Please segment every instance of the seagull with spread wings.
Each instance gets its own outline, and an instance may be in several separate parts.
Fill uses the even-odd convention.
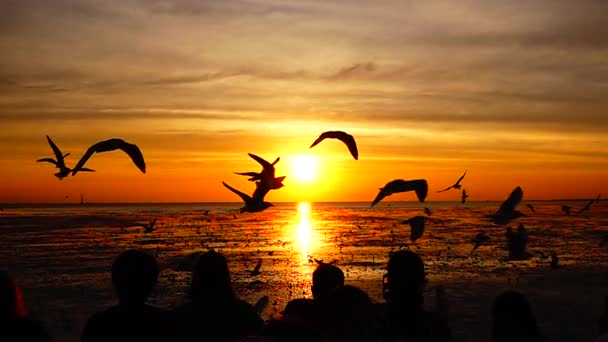
[[[270,163],[264,159],[252,153],[248,153],[248,155],[262,166],[263,168],[261,172],[234,172],[238,175],[249,176],[249,181],[260,181],[264,182],[270,186],[270,189],[278,189],[284,186],[282,182],[286,177],[285,176],[277,177],[275,179],[275,169],[274,165],[279,162],[280,158],[281,157],[277,157],[273,163]]]
[[[452,185],[442,190],[436,192],[444,192],[449,190],[453,188],[456,189],[461,189],[461,182],[465,176],[467,172],[467,170],[465,170],[465,173]]]
[[[469,196],[466,191],[466,189],[463,189],[461,193],[461,203],[464,204],[465,204],[466,201]]]
[[[57,178],[61,180],[69,175],[72,170],[66,166],[65,161],[65,157],[71,154],[69,153],[63,154],[61,151],[48,135],[46,137],[48,142],[52,149],[55,155],[55,159],[51,158],[42,158],[37,160],[37,162],[47,162],[53,164],[60,171],[54,174]],[[86,168],[82,168],[80,171],[93,172],[94,170]]]
[[[114,138],[103,141],[97,143],[88,148],[88,149],[78,162],[76,166],[72,171],[72,175],[76,175],[79,171],[83,171],[83,167],[88,160],[96,153],[107,152],[117,150],[121,150],[128,155],[136,166],[140,169],[142,173],[146,173],[146,166],[143,155],[140,149],[135,145],[118,138]]]
[[[599,195],[594,199],[592,199],[587,202],[584,207],[579,210],[576,214],[575,216],[578,216],[584,212],[588,212],[590,209],[592,204],[597,203],[599,203],[600,195]]]
[[[426,198],[428,191],[428,184],[425,179],[407,180],[400,179],[396,179],[387,183],[382,189],[381,187],[378,194],[370,206],[373,207],[386,197],[396,193],[412,191],[416,193],[417,197],[420,202],[424,202]]]
[[[500,225],[504,225],[508,223],[512,220],[525,215],[522,213],[516,210],[517,207],[523,198],[523,190],[518,185],[510,194],[508,198],[502,203],[500,207],[496,213],[490,216],[495,224]]]
[[[358,151],[357,147],[356,142],[353,136],[345,132],[341,131],[328,131],[323,133],[314,141],[310,147],[311,148],[315,146],[324,140],[328,138],[338,139],[345,144],[348,148],[351,154],[355,160],[358,160]]]
[[[414,242],[419,239],[423,235],[425,227],[426,217],[424,216],[416,216],[406,220],[405,220],[400,223],[405,224],[409,224],[409,225],[411,229],[410,235],[410,239],[413,243]]]
[[[490,240],[490,237],[483,232],[479,232],[474,238],[472,242],[474,243],[474,245],[472,249],[470,254],[472,255],[474,251],[484,243]]]
[[[240,207],[240,213],[248,212],[253,213],[262,211],[274,205],[264,200],[265,195],[270,191],[270,187],[259,180],[256,184],[256,189],[252,197],[232,187],[224,182],[221,183],[228,189],[239,196],[245,204],[241,209]]]

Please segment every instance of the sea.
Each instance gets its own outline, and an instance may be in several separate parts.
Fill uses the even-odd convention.
[[[144,249],[156,257],[162,271],[149,303],[170,309],[187,300],[191,269],[199,253],[209,250],[219,251],[227,257],[234,287],[241,298],[253,302],[266,295],[271,302],[262,315],[265,319],[279,318],[286,303],[291,299],[311,297],[311,275],[318,262],[333,263],[345,272],[346,282],[364,289],[374,301],[382,302],[382,279],[390,253],[407,248],[417,253],[424,259],[428,282],[426,306],[434,306],[434,289],[440,286],[446,289],[451,303],[451,323],[456,341],[488,341],[490,308],[493,297],[502,291],[515,288],[527,294],[538,308],[541,324],[553,340],[591,339],[596,335],[595,318],[601,311],[604,296],[608,294],[608,251],[601,242],[608,234],[608,204],[602,202],[592,205],[589,211],[575,215],[587,202],[575,200],[529,201],[517,208],[525,215],[503,226],[496,225],[487,217],[498,209],[500,202],[383,202],[372,209],[369,202],[280,203],[260,213],[239,213],[240,203],[65,204],[47,204],[1,205],[0,216],[0,267],[7,270],[23,290],[29,312],[44,321],[57,341],[77,341],[86,318],[95,312],[115,303],[110,278],[110,269],[113,259],[127,249]],[[529,236],[527,260],[508,261],[505,232],[507,227],[516,228],[520,223],[525,227]],[[411,242],[409,225],[402,222],[416,216],[425,216],[425,230],[421,238]],[[473,251],[473,237],[482,231],[491,239]],[[558,267],[551,267],[550,253],[555,253],[559,261]],[[251,271],[261,259],[260,275],[252,276]],[[573,215],[567,216],[561,209],[563,205],[571,206]],[[151,232],[144,230],[151,222],[155,223]],[[426,206],[430,211],[430,216],[423,211]],[[570,316],[570,323],[560,323]]]

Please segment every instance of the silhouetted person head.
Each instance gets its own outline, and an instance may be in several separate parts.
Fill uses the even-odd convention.
[[[144,304],[157,282],[159,273],[158,265],[154,257],[146,252],[135,250],[129,250],[122,253],[117,257],[112,266],[112,282],[120,304],[133,305],[137,305]]]
[[[221,254],[212,250],[201,255],[193,270],[190,291],[190,295],[193,302],[198,303],[205,303],[209,302],[220,303],[230,302],[236,298],[231,282],[230,275],[226,258]]]
[[[375,340],[373,325],[373,304],[370,298],[363,290],[351,285],[346,285],[330,293],[322,304],[323,308],[322,314],[325,319],[325,330],[329,336],[329,340],[352,341],[366,341]]]
[[[0,271],[0,322],[6,322],[25,317],[27,315],[25,309],[21,293],[15,282],[9,277],[8,273],[4,271]]]
[[[492,309],[493,328],[492,337],[492,342],[507,341],[545,341],[538,327],[536,319],[533,313],[529,302],[525,296],[518,292],[514,291],[507,291],[496,297]]]
[[[314,270],[312,277],[312,294],[314,299],[318,300],[323,298],[330,294],[337,289],[344,286],[344,274],[342,270],[336,266],[322,263]]]
[[[426,276],[422,259],[416,253],[409,251],[399,251],[392,254],[387,265],[387,270],[384,293],[385,299],[389,302],[398,303],[407,302],[413,304],[422,304],[424,290],[426,283]]]

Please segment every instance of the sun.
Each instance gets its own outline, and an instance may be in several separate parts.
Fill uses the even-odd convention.
[[[292,157],[292,174],[294,178],[298,181],[303,182],[308,182],[313,180],[316,178],[318,166],[318,159],[311,155],[297,155]]]

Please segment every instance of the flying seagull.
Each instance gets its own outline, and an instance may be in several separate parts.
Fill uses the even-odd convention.
[[[571,207],[567,205],[562,205],[561,207],[561,211],[565,213],[569,216],[571,215]]]
[[[314,141],[310,147],[311,148],[315,146],[327,138],[332,138],[337,139],[343,142],[348,148],[351,154],[355,160],[358,160],[358,151],[357,147],[356,142],[353,136],[345,132],[339,131],[328,131],[323,133]]]
[[[442,190],[436,192],[444,192],[449,190],[453,188],[456,189],[461,189],[461,182],[465,176],[467,172],[465,169],[465,173],[452,185]]]
[[[400,223],[405,224],[409,224],[409,225],[411,229],[410,236],[410,241],[414,242],[422,236],[424,232],[426,217],[422,216],[416,216],[406,220],[405,220]]]
[[[433,215],[432,214],[432,211],[427,207],[425,207],[424,210],[425,214],[429,216]]]
[[[241,209],[240,207],[240,213],[248,212],[253,213],[262,211],[273,205],[270,203],[264,201],[264,197],[270,190],[269,186],[262,183],[259,180],[256,184],[256,189],[252,197],[232,187],[224,182],[221,183],[228,189],[241,197],[245,204]]]
[[[145,233],[149,233],[153,232],[155,226],[157,221],[155,218],[148,223],[139,223],[135,225],[144,228],[145,232]]]
[[[576,214],[575,216],[578,216],[584,212],[588,212],[590,209],[592,204],[597,203],[599,203],[600,194],[594,199],[592,199],[587,202],[584,207],[579,210]]]
[[[534,213],[536,213],[535,207],[531,204],[527,203],[526,206]]]
[[[260,258],[257,263],[253,270],[250,271],[251,276],[256,276],[262,273],[260,271],[262,264],[262,259]]]
[[[280,161],[280,157],[277,157],[273,163],[270,163],[264,159],[252,153],[248,153],[248,155],[262,166],[263,168],[261,172],[235,172],[235,174],[246,176],[250,176],[249,181],[263,181],[270,185],[271,189],[278,189],[283,187],[282,181],[285,179],[285,176],[275,178],[275,169],[274,165]]]
[[[522,188],[518,186],[512,191],[507,199],[503,202],[498,210],[495,214],[491,216],[493,222],[498,225],[504,225],[512,220],[522,216],[524,216],[524,214],[516,210],[516,208],[523,198],[523,193]]]
[[[46,137],[48,142],[52,149],[55,155],[55,159],[51,158],[42,158],[37,160],[37,162],[47,162],[53,164],[60,171],[54,174],[57,178],[61,180],[69,175],[72,170],[66,166],[65,161],[65,157],[71,154],[69,153],[63,154],[60,150],[48,135]],[[83,168],[82,171],[93,172],[94,170]]]
[[[420,179],[405,181],[407,180],[397,179],[387,183],[383,188],[380,188],[380,191],[376,197],[372,202],[371,207],[373,207],[377,204],[384,198],[393,194],[402,192],[415,191],[417,197],[420,202],[424,202],[426,198],[428,191],[428,185],[426,179]]]
[[[463,189],[461,195],[461,203],[464,204],[465,204],[466,200],[469,196],[466,191],[466,189]]]
[[[475,250],[482,244],[490,240],[490,237],[483,232],[479,232],[474,238],[472,242],[474,243],[473,250],[472,248],[471,255],[472,255]]]
[[[84,165],[93,154],[112,151],[120,149],[126,153],[132,160],[136,166],[140,169],[142,173],[146,173],[146,167],[143,155],[139,148],[136,145],[128,143],[121,139],[115,138],[96,143],[89,148],[81,158],[76,166],[72,171],[72,175],[76,175],[80,170],[81,172]]]

